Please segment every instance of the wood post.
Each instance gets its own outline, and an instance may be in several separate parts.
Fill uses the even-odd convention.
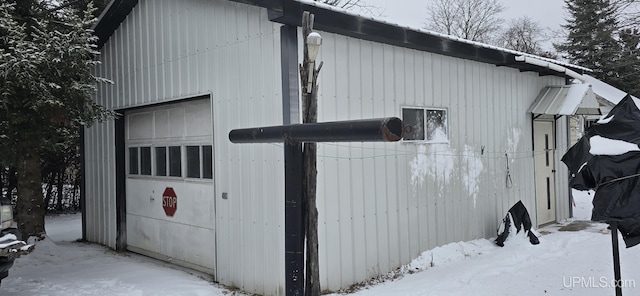
[[[303,165],[304,169],[303,182],[303,200],[305,204],[306,250],[306,265],[305,296],[319,296],[321,291],[319,280],[318,239],[318,214],[316,203],[317,165],[317,143],[305,143],[303,149]],[[314,64],[310,63],[307,48],[306,38],[313,30],[314,16],[305,10],[302,17],[302,29],[304,44],[304,54],[303,65],[300,65],[300,70],[302,89],[303,123],[317,123],[317,85],[316,80],[321,67],[316,70]],[[307,88],[311,84],[311,91]],[[310,76],[313,81],[308,81]]]

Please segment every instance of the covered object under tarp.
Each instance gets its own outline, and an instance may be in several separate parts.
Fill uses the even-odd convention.
[[[568,167],[570,174],[570,187],[580,190],[594,189],[596,193],[593,200],[592,220],[611,223],[616,221],[628,248],[640,244],[640,149],[638,145],[640,141],[640,101],[628,95],[612,109],[610,113],[588,129],[583,137],[563,156],[562,160]]]

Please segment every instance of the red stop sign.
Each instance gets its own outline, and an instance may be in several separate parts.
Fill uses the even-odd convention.
[[[172,187],[167,187],[163,193],[162,201],[162,205],[165,212],[167,216],[172,217],[173,217],[177,209],[177,196],[175,192]]]

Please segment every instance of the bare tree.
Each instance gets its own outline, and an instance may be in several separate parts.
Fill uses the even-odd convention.
[[[378,7],[370,4],[362,0],[314,0],[315,2],[319,2],[333,6],[345,9],[346,10],[356,10],[362,13],[374,16],[381,16],[384,12]]]
[[[511,20],[505,30],[497,38],[497,45],[503,47],[527,53],[535,54],[539,55],[544,53],[541,44],[547,35],[539,23],[526,16],[525,16]]]
[[[611,5],[614,7],[617,21],[620,28],[623,29],[637,28],[640,27],[640,0],[610,0]]]
[[[333,6],[339,7],[344,9],[361,8],[359,7],[371,6],[360,0],[313,0],[316,2],[320,2]]]
[[[429,11],[425,28],[434,31],[473,41],[488,42],[493,34],[499,30],[503,21],[498,15],[506,9],[499,0],[432,0],[427,7]]]

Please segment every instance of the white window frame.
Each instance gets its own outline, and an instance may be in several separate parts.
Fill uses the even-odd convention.
[[[403,142],[410,143],[450,143],[450,124],[449,117],[450,117],[448,108],[444,107],[432,107],[418,106],[414,106],[402,105],[400,113],[404,122],[404,109],[418,109],[422,110],[424,119],[422,129],[423,127],[424,140],[407,140],[403,139]],[[427,111],[444,111],[445,115],[446,136],[446,140],[427,140]]]

